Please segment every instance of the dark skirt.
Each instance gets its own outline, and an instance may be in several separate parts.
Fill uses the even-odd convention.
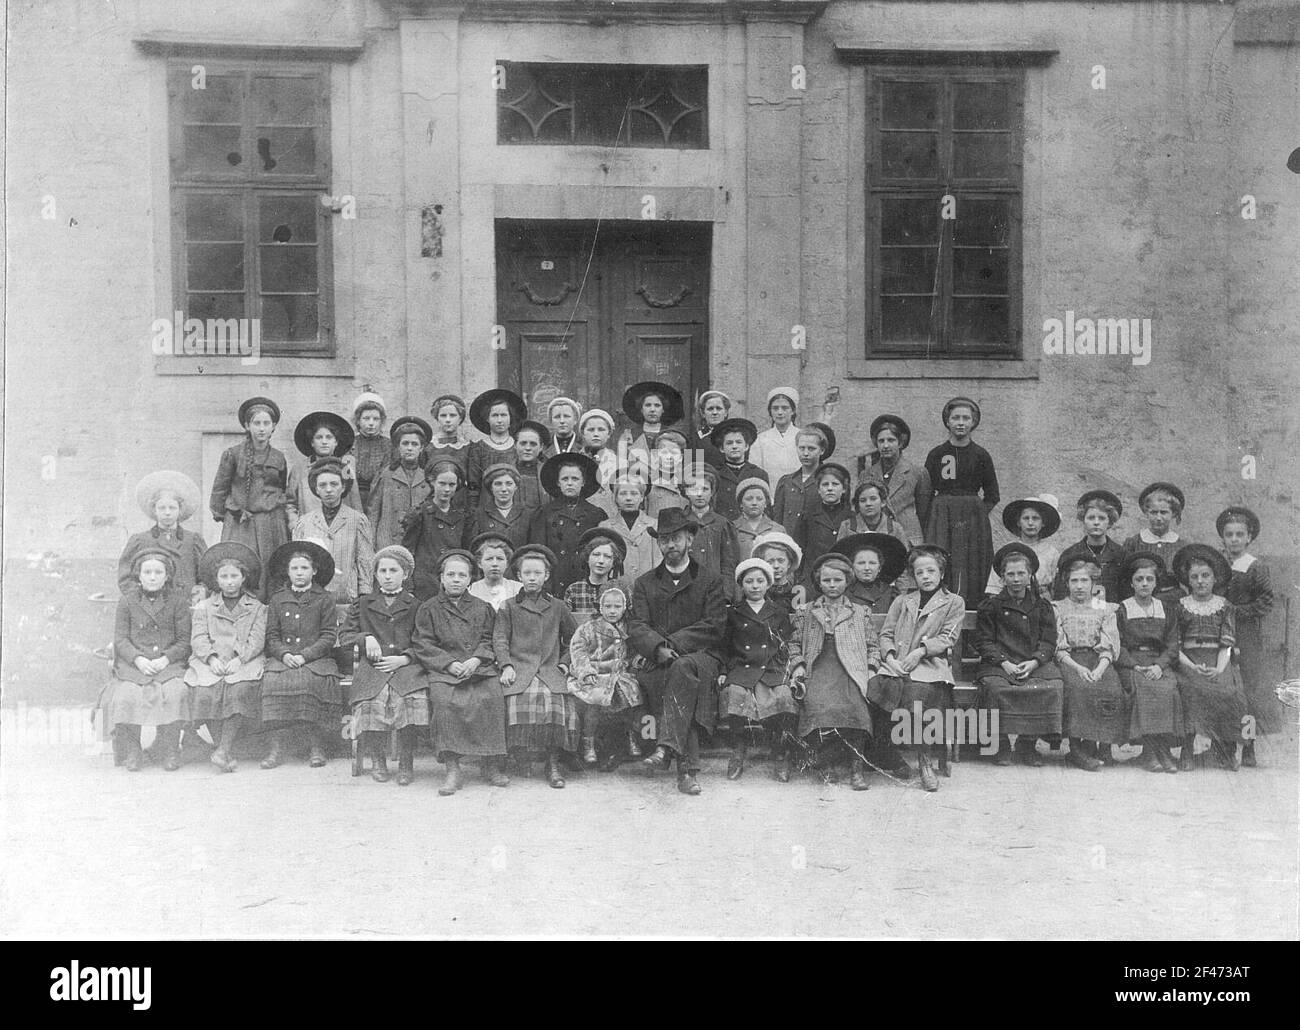
[[[1260,621],[1255,618],[1238,616],[1236,622],[1236,635],[1240,676],[1245,694],[1248,712],[1255,720],[1257,734],[1274,733],[1280,731],[1282,723],[1280,705],[1265,679],[1264,650]]]
[[[227,512],[222,524],[221,540],[246,544],[256,552],[264,570],[270,556],[276,548],[290,540],[290,531],[286,508],[280,507],[271,511],[250,513],[247,519],[241,521],[239,512]],[[257,593],[258,599],[265,600],[271,585],[263,580]]]
[[[999,732],[1001,736],[1013,735],[1044,736],[1059,735],[1062,730],[1064,699],[1064,688],[1061,680],[1050,680],[1031,677],[1025,681],[1012,682],[999,670],[995,673],[987,672],[978,677],[983,693],[986,707],[997,710],[999,717]]]
[[[946,740],[948,723],[946,714],[952,707],[952,685],[945,682],[931,682],[880,674],[868,680],[868,699],[876,710],[877,718],[883,718],[889,729],[876,734],[881,743],[894,742],[894,728],[904,724],[908,730],[903,746],[920,746],[924,744],[924,735],[927,717],[929,712],[938,712]],[[915,718],[919,705],[920,721]]]
[[[182,665],[177,675],[159,682],[140,684],[113,676],[101,694],[100,703],[106,714],[106,724],[110,728],[123,724],[147,726],[162,726],[190,720],[190,689],[182,677],[184,670]]]
[[[1170,669],[1163,669],[1161,678],[1153,681],[1135,669],[1119,669],[1118,673],[1122,685],[1129,695],[1130,711],[1129,736],[1134,741],[1144,737],[1179,738],[1184,734],[1184,715],[1176,676]],[[1148,654],[1137,657],[1142,664],[1152,664],[1147,660],[1156,656]]]
[[[797,714],[799,709],[780,670],[765,670],[751,689],[730,681],[723,687],[719,697],[719,719],[733,718],[747,722],[760,722],[777,716]]]
[[[261,680],[250,680],[231,683],[222,678],[216,684],[190,686],[190,718],[194,722],[220,721],[237,715],[254,720],[261,718]]]
[[[990,523],[983,501],[976,495],[939,494],[935,497],[930,510],[927,542],[944,547],[950,555],[947,579],[950,588],[965,599],[968,608],[975,608],[984,595],[992,565],[994,550]]]
[[[872,725],[870,710],[858,687],[840,660],[833,634],[825,634],[822,650],[808,672],[806,697],[800,708],[797,734],[801,739],[819,730],[853,730],[871,733]]]
[[[1223,673],[1212,677],[1206,677],[1180,670],[1176,676],[1182,702],[1186,735],[1199,733],[1214,740],[1233,743],[1242,739],[1243,720],[1247,714],[1245,693],[1235,665],[1230,663]],[[1185,647],[1182,651],[1190,660],[1212,666],[1217,665],[1218,647]]]
[[[505,703],[497,673],[472,678],[462,683],[454,683],[435,673],[429,676],[429,692],[432,711],[433,745],[440,761],[445,761],[447,755],[502,756],[506,754]]]
[[[344,699],[338,676],[320,675],[304,666],[296,669],[269,670],[263,675],[261,718],[267,728],[272,729],[293,723],[311,723],[328,732],[332,732],[339,729],[344,711]]]
[[[1086,683],[1071,669],[1062,662],[1060,666],[1064,685],[1064,723],[1066,736],[1108,744],[1121,744],[1130,740],[1130,715],[1127,697],[1117,673],[1109,667],[1098,682]],[[1101,658],[1094,650],[1072,650],[1070,655],[1073,660],[1088,669],[1096,668]]]
[[[510,749],[577,751],[580,741],[580,723],[579,702],[572,695],[553,693],[537,676],[522,693],[508,696],[506,700],[506,743]]]

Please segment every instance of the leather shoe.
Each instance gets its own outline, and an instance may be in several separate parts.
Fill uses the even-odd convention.
[[[314,768],[319,768],[327,765],[327,759],[323,748],[317,744],[313,744],[310,749],[309,756],[309,767]]]
[[[785,783],[790,781],[791,775],[790,760],[788,755],[782,754],[776,759],[773,770],[774,778],[779,782]]]
[[[939,785],[938,779],[929,756],[922,754],[918,760],[921,784],[924,790],[928,792],[938,791]]]
[[[1240,761],[1240,765],[1249,768],[1257,768],[1257,760],[1255,748],[1255,740],[1244,742],[1242,749]]]
[[[412,783],[414,778],[412,769],[403,768],[399,768],[396,780],[398,786],[407,786]]]
[[[269,753],[260,763],[261,768],[267,770],[275,768],[283,764],[284,758],[283,748],[281,743],[278,739],[272,741]]]
[[[744,769],[744,757],[741,753],[735,752],[729,759],[726,776],[730,780],[737,780],[742,776]]]
[[[547,762],[547,775],[549,786],[555,789],[562,789],[567,785],[561,772],[559,761],[553,757]]]
[[[486,759],[482,769],[487,783],[494,787],[508,787],[511,781],[503,766],[503,761],[499,759]]]
[[[862,760],[858,759],[853,761],[851,770],[850,781],[851,790],[859,791],[865,791],[869,789],[869,783],[866,765]]]
[[[683,773],[678,775],[677,788],[681,793],[693,796],[697,796],[702,793],[702,789],[693,773]]]
[[[1098,759],[1080,748],[1071,747],[1066,760],[1076,767],[1085,771],[1096,772],[1102,768],[1102,762]]]
[[[452,761],[447,766],[443,784],[438,788],[438,793],[443,796],[450,796],[456,793],[463,785],[463,775],[458,761]]]
[[[648,769],[655,771],[667,771],[671,766],[671,757],[665,747],[660,746],[655,748],[651,754],[643,759],[641,764]]]
[[[628,757],[635,759],[642,757],[642,751],[637,738],[635,731],[629,729],[627,735],[627,744],[628,742],[627,753]]]
[[[994,763],[999,766],[1011,766],[1013,758],[1013,752],[1010,744],[1004,741],[1000,746],[994,758]]]
[[[209,761],[223,773],[230,773],[236,771],[237,763],[226,751],[218,748],[209,757]]]
[[[376,753],[373,759],[372,779],[377,782],[382,783],[388,782],[390,778],[390,774],[387,765],[386,757],[380,753]]]

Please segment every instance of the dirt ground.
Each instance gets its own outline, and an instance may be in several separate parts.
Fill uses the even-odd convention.
[[[698,799],[680,796],[670,775],[649,778],[632,769],[572,776],[565,791],[551,790],[538,772],[504,790],[487,788],[471,765],[468,787],[452,799],[437,796],[440,768],[427,752],[417,757],[417,781],[407,788],[352,778],[346,760],[316,771],[299,762],[266,772],[246,760],[235,775],[221,775],[201,760],[170,775],[155,767],[134,775],[73,747],[10,745],[0,757],[3,830],[0,920],[4,937],[74,938],[461,935],[622,935],[1272,939],[1297,937],[1297,737],[1295,724],[1259,745],[1262,767],[1233,774],[1211,767],[1175,776],[1149,774],[1131,764],[1084,774],[1051,757],[1041,770],[964,761],[936,794],[876,778],[866,794],[806,777],[779,785],[760,757],[737,783],[725,780],[725,757],[708,758]]]

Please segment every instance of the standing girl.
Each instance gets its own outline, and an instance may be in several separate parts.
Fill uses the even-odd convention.
[[[506,703],[506,738],[508,749],[529,765],[534,752],[545,754],[549,786],[560,789],[566,785],[560,769],[561,754],[576,752],[580,743],[580,718],[576,698],[568,691],[567,668],[561,664],[577,624],[568,608],[544,589],[556,565],[555,555],[545,546],[530,544],[514,553],[513,567],[524,588],[498,610],[493,633],[494,650]]]
[[[195,723],[207,722],[212,739],[217,745],[209,759],[221,772],[233,772],[237,768],[232,749],[244,726],[257,723],[261,711],[260,684],[264,669],[264,650],[268,608],[254,597],[261,571],[255,552],[238,542],[221,542],[206,551],[202,567],[203,580],[209,585],[210,596],[195,608],[192,615],[191,658],[184,679],[191,689],[191,717]]]
[[[1059,530],[1061,521],[1056,498],[1050,494],[1015,500],[1005,506],[1002,516],[1004,526],[1019,540],[1035,552],[1040,560],[1035,579],[1035,586],[1044,598],[1050,601],[1060,556],[1060,550],[1046,541]],[[985,593],[995,596],[1003,587],[996,571],[990,570]]]
[[[806,590],[799,582],[799,574],[802,561],[802,550],[792,537],[782,531],[772,531],[755,539],[750,556],[764,559],[773,570],[775,580],[766,597],[788,614],[792,615],[805,606]]]
[[[346,467],[333,458],[324,458],[313,464],[307,475],[309,489],[321,506],[301,517],[293,527],[293,539],[313,539],[325,542],[333,558],[335,575],[325,586],[340,606],[340,623],[345,614],[344,607],[369,590],[373,568],[373,531],[367,516],[343,503],[343,497],[354,487]]]
[[[530,514],[540,508],[546,499],[541,489],[540,480],[541,456],[551,447],[552,437],[549,430],[542,424],[533,420],[524,420],[516,434],[516,460],[514,464],[520,476],[519,501]]]
[[[135,493],[137,504],[154,525],[151,529],[136,533],[129,538],[120,556],[118,568],[118,586],[123,592],[138,583],[133,573],[136,557],[145,551],[160,548],[172,553],[175,570],[175,588],[190,597],[191,604],[201,600],[205,592],[199,570],[206,545],[200,532],[182,530],[181,525],[196,512],[200,499],[200,489],[191,478],[179,472],[166,470],[151,473],[140,480]]]
[[[482,476],[483,502],[471,516],[471,538],[487,532],[502,533],[514,547],[522,546],[526,541],[530,522],[533,512],[520,501],[520,487],[524,479],[514,466],[503,463],[487,467]]]
[[[684,471],[683,462],[687,453],[685,436],[674,430],[667,430],[659,437],[648,464],[637,462],[630,466],[629,471],[645,478],[648,483],[645,504],[646,515],[652,520],[656,520],[661,512],[667,509],[684,507],[686,503],[682,491],[684,484]],[[692,475],[702,474],[703,465],[691,464]]]
[[[712,509],[719,479],[713,469],[706,467],[703,474],[688,482],[685,491],[688,513],[700,525],[689,550],[690,556],[703,568],[709,569],[723,579],[729,597],[734,596],[734,571],[739,561],[739,545],[735,526]]]
[[[431,487],[421,460],[423,450],[430,440],[432,430],[427,422],[415,416],[406,416],[397,420],[392,427],[393,460],[378,475],[371,489],[367,515],[373,529],[375,547],[381,549],[399,542],[402,536],[402,521],[408,512],[420,506],[429,496]]]
[[[546,410],[552,436],[547,442],[546,457],[558,453],[579,450],[580,444],[576,431],[577,422],[582,413],[582,405],[577,401],[567,397],[555,397],[547,406]]]
[[[588,751],[595,756],[599,744],[605,753],[598,763],[600,771],[612,771],[621,762],[624,752],[629,759],[642,757],[635,733],[642,710],[642,692],[633,672],[633,657],[629,649],[627,613],[630,599],[623,585],[613,584],[601,588],[597,610],[585,619],[577,618],[577,628],[570,642],[571,666],[568,683],[570,691],[584,707],[583,751],[585,763]],[[612,726],[622,730],[620,744],[612,746],[601,739],[601,730]]]
[[[1184,720],[1175,671],[1180,643],[1176,611],[1154,596],[1159,577],[1164,571],[1161,559],[1155,554],[1136,554],[1121,562],[1118,577],[1132,594],[1118,605],[1117,620],[1121,649],[1115,664],[1121,682],[1132,704],[1128,738],[1141,741],[1145,766],[1149,771],[1174,773],[1178,771],[1170,749],[1180,744],[1184,733]]]
[[[491,786],[506,787],[510,781],[504,769],[506,752],[505,705],[493,657],[494,612],[490,604],[468,593],[473,567],[472,557],[462,549],[449,549],[441,555],[438,568],[442,589],[419,607],[412,643],[415,655],[428,674],[432,713],[434,751],[447,772],[438,794],[449,797],[464,785],[460,761],[463,756],[478,756],[484,778]]]
[[[882,487],[884,504],[901,527],[909,547],[922,543],[933,492],[928,472],[905,457],[903,453],[910,443],[910,427],[900,416],[885,414],[877,417],[870,425],[870,437],[876,446],[863,480],[876,483]]]
[[[829,459],[834,449],[834,440],[814,425],[799,430],[796,436],[796,453],[801,467],[777,480],[774,490],[772,517],[791,535],[797,534],[800,519],[805,511],[814,510],[818,499],[817,470],[822,462]]]
[[[754,542],[760,536],[775,531],[782,531],[782,526],[765,514],[772,504],[772,488],[765,479],[755,477],[743,480],[735,488],[735,497],[740,512],[732,522],[737,534],[739,556],[744,557],[750,556]]]
[[[837,536],[841,540],[853,534],[878,533],[893,536],[903,544],[905,552],[912,545],[905,528],[886,510],[884,488],[878,483],[868,479],[862,479],[852,494],[851,513],[840,525]]]
[[[179,744],[182,725],[190,720],[189,691],[183,678],[191,644],[191,614],[188,595],[170,585],[176,570],[171,552],[163,548],[141,550],[133,562],[134,585],[120,596],[116,612],[113,673],[100,699],[114,743],[115,763],[134,773],[144,764],[140,738],[142,726],[158,726],[157,735],[164,770],[174,771],[180,767]]]
[[[607,517],[611,517],[616,509],[610,487],[619,469],[619,459],[615,452],[606,445],[614,430],[613,417],[602,409],[594,408],[585,412],[579,420],[577,430],[581,443],[581,452],[592,458],[596,465],[596,481],[598,488],[588,499],[596,506],[602,509]]]
[[[715,509],[724,519],[733,520],[739,515],[739,504],[736,491],[741,482],[754,479],[769,483],[768,473],[747,459],[748,451],[758,434],[752,422],[745,419],[731,418],[714,428],[713,441],[722,453],[723,461],[722,465],[711,465],[718,473],[718,491],[715,501]]]
[[[467,464],[468,512],[477,512],[482,503],[483,473],[487,468],[501,463],[512,464],[515,460],[515,434],[528,415],[526,404],[520,396],[506,389],[493,389],[478,395],[471,404],[469,414],[470,422],[486,437],[469,444]]]
[[[942,420],[948,431],[948,440],[930,451],[924,464],[934,492],[926,535],[926,541],[942,547],[951,555],[950,580],[970,608],[977,605],[988,582],[993,556],[992,536],[988,516],[1000,497],[993,460],[987,451],[971,440],[971,434],[980,423],[980,408],[974,401],[964,397],[954,397],[943,406]]]
[[[255,397],[242,402],[237,416],[246,433],[246,441],[222,452],[209,500],[212,517],[222,526],[221,539],[246,543],[255,553],[264,568],[274,550],[289,539],[286,493],[288,466],[283,454],[270,445],[270,439],[280,418],[280,410],[274,402],[264,397]]]
[[[623,395],[622,406],[625,417],[640,430],[626,429],[620,439],[620,449],[630,463],[635,454],[644,462],[652,450],[661,433],[670,428],[680,429],[685,412],[681,393],[670,384],[646,380],[629,387]]]
[[[796,449],[798,428],[795,424],[799,395],[796,389],[786,386],[777,386],[767,393],[767,409],[772,424],[770,428],[759,433],[749,452],[749,460],[766,471],[770,482],[778,482],[782,477],[799,469],[801,463]]]
[[[795,536],[802,548],[807,565],[811,570],[819,557],[830,551],[837,539],[840,525],[849,515],[848,491],[850,483],[850,474],[844,466],[833,462],[823,462],[816,474],[818,500],[801,515]],[[809,585],[815,584],[810,575]]]
[[[1147,526],[1125,540],[1122,547],[1125,559],[1141,552],[1159,556],[1166,570],[1157,587],[1156,596],[1167,604],[1175,605],[1185,592],[1179,583],[1174,569],[1177,556],[1185,544],[1174,527],[1180,523],[1185,506],[1185,496],[1177,486],[1166,482],[1156,482],[1147,486],[1139,496],[1139,506],[1147,522]]]
[[[613,482],[613,492],[617,511],[613,516],[601,522],[600,526],[615,532],[621,537],[625,550],[624,575],[629,583],[634,583],[636,579],[658,565],[662,558],[657,542],[650,531],[656,524],[641,511],[646,489],[645,481],[638,475],[626,473]]]
[[[448,549],[463,547],[469,534],[470,524],[466,511],[453,505],[454,499],[462,483],[460,467],[450,460],[440,459],[426,470],[432,481],[432,493],[421,506],[410,511],[403,519],[403,546],[414,555],[415,571],[412,581],[415,595],[425,600],[437,591],[441,555]]]
[[[309,763],[314,769],[326,765],[325,740],[339,731],[344,708],[337,664],[333,656],[338,626],[334,597],[324,589],[334,576],[334,561],[328,550],[318,542],[303,540],[282,544],[271,556],[267,566],[269,598],[266,637],[266,667],[262,681],[261,716],[263,724],[272,731],[270,752],[260,765],[264,770],[278,767],[285,760],[286,734],[292,729],[305,729],[309,743]]]
[[[458,466],[460,473],[460,485],[452,503],[454,507],[465,509],[468,503],[465,486],[468,472],[468,442],[464,437],[463,425],[467,411],[466,403],[457,395],[443,395],[434,400],[430,410],[434,420],[433,437],[425,450],[422,465],[427,471],[438,461],[447,460]]]
[[[386,406],[378,394],[367,391],[358,396],[353,406],[353,424],[357,431],[353,447],[354,469],[358,491],[363,510],[369,510],[372,489],[379,475],[389,464],[393,457],[396,442],[383,433],[383,424],[386,418]]]
[[[886,615],[899,592],[894,584],[907,568],[907,548],[898,538],[880,533],[863,533],[849,536],[837,541],[831,550],[843,556],[849,561],[854,573],[846,594],[849,600],[865,606],[872,615]]]
[[[829,742],[836,741],[849,751],[852,789],[862,791],[869,789],[865,754],[872,731],[872,718],[866,701],[869,681],[880,669],[878,638],[865,609],[844,597],[853,571],[844,556],[828,552],[815,561],[812,576],[822,594],[800,614],[789,642],[790,663],[788,670],[793,697],[801,704],[797,735],[816,753],[818,765],[827,765]]]
[[[1057,625],[1056,658],[1064,683],[1064,728],[1070,741],[1069,762],[1086,771],[1096,771],[1112,761],[1112,745],[1125,743],[1130,737],[1129,701],[1114,666],[1121,646],[1114,605],[1094,596],[1093,566],[1087,559],[1078,558],[1067,571],[1069,598],[1054,602]]]
[[[693,449],[700,451],[703,462],[719,469],[723,461],[722,454],[711,439],[713,430],[729,416],[732,405],[731,398],[721,390],[709,389],[699,395],[696,407],[696,418],[691,445]]]
[[[542,468],[541,481],[544,489],[553,499],[534,514],[530,524],[528,541],[543,546],[558,564],[550,570],[553,589],[562,594],[568,584],[582,577],[586,571],[580,551],[579,541],[585,532],[599,525],[606,516],[605,512],[586,500],[599,489],[597,464],[590,456],[579,453],[563,453],[547,459]]]
[[[1058,600],[1067,596],[1066,570],[1074,559],[1085,558],[1100,570],[1097,593],[1107,602],[1116,603],[1120,600],[1119,566],[1123,559],[1123,548],[1109,536],[1109,531],[1122,514],[1122,505],[1117,495],[1105,490],[1092,490],[1082,494],[1076,503],[1076,516],[1084,526],[1085,535],[1080,541],[1067,547],[1060,555],[1057,572],[1051,595]]]
[[[1216,528],[1223,543],[1224,554],[1230,565],[1230,577],[1227,584],[1226,598],[1233,607],[1239,664],[1249,713],[1254,718],[1254,734],[1248,735],[1243,746],[1242,765],[1256,767],[1255,735],[1276,732],[1281,728],[1276,699],[1264,684],[1262,621],[1273,606],[1273,595],[1268,567],[1247,550],[1260,532],[1260,521],[1252,510],[1236,505],[1226,509],[1216,518]]]
[[[320,509],[320,500],[311,489],[308,478],[310,470],[317,462],[330,458],[336,459],[344,467],[349,484],[341,502],[356,511],[363,511],[364,507],[355,484],[354,459],[351,452],[355,437],[353,429],[344,418],[331,412],[317,411],[304,416],[295,427],[295,446],[304,458],[289,469],[287,496],[288,514],[291,528],[307,514]]]

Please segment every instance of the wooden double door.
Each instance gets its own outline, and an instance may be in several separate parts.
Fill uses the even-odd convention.
[[[531,412],[543,420],[546,404],[556,396],[572,396],[588,407],[604,407],[620,419],[621,396],[628,385],[643,380],[659,380],[679,387],[689,411],[696,392],[707,387],[709,282],[711,227],[708,223],[520,221],[496,222],[497,313],[505,332],[505,346],[499,353],[498,383],[523,395]]]

